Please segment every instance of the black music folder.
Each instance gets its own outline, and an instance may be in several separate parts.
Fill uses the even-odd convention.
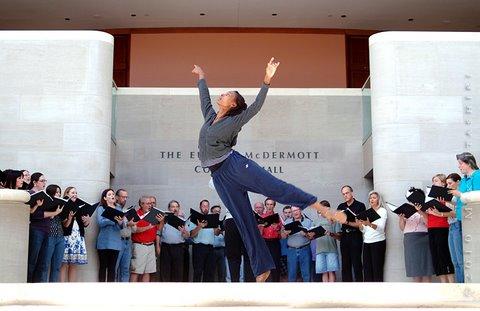
[[[103,214],[102,212],[101,216],[106,218],[116,223],[118,222],[115,219],[117,216],[122,218],[124,217],[124,213],[121,211],[111,207],[106,206],[108,207],[103,207],[105,208]]]
[[[259,215],[256,213],[254,213],[258,224],[262,224],[266,227],[267,227],[273,224],[280,223],[280,218],[278,213],[275,213],[271,215],[263,217]]]
[[[78,198],[75,202],[70,199],[67,199],[67,201],[64,206],[62,211],[60,214],[60,218],[62,219],[66,219],[68,216],[70,212],[72,212],[76,215],[79,209],[79,205]]]
[[[27,204],[31,206],[31,207],[35,206],[37,200],[43,200],[43,204],[40,207],[47,211],[49,211],[52,209],[52,205],[54,201],[44,190],[41,190],[30,195],[30,197],[29,201],[24,204]],[[55,207],[54,211],[55,209],[56,211],[56,205]]]
[[[66,203],[64,207],[64,210],[66,210],[68,215],[68,212],[70,212],[77,213],[79,205],[77,202],[78,201],[72,201],[70,198]]]
[[[421,210],[425,212],[430,208],[435,208],[440,212],[450,212],[451,210],[451,209],[444,205],[442,203],[435,199],[432,199],[422,204]]]
[[[355,222],[355,219],[357,215],[352,211],[348,208],[342,211],[346,214],[347,218],[347,222]]]
[[[52,199],[53,201],[51,205],[51,208],[47,210],[50,211],[57,211],[55,210],[59,207],[63,208],[59,215],[58,215],[62,220],[64,219],[63,216],[65,212],[65,205],[67,204],[68,200],[69,199],[64,199],[60,197],[53,197]],[[68,212],[67,215],[68,217]]]
[[[313,239],[315,239],[319,237],[324,236],[326,231],[323,227],[319,225],[319,226],[308,228],[301,227],[301,230],[307,233],[314,232],[314,236]]]
[[[62,220],[66,219],[68,216],[70,211],[71,210],[69,209],[73,207],[73,203],[70,199],[66,198],[68,199],[62,199],[65,200],[64,203],[62,212],[58,215]]]
[[[411,189],[407,191],[406,196],[407,201],[408,201],[413,204],[421,204],[425,203],[425,194],[423,190],[415,188],[412,187]]]
[[[63,208],[68,201],[69,200],[64,199],[60,197],[54,197],[52,198],[53,200],[52,207],[52,211],[55,211],[59,206]]]
[[[157,208],[152,208],[147,214],[142,217],[141,218],[141,219],[146,221],[153,225],[158,225],[159,223],[159,222],[156,218],[157,215],[160,215],[165,216],[168,212],[156,209]]]
[[[68,198],[61,213],[60,214],[60,218],[62,219],[66,219],[68,216],[70,212],[77,213],[80,207],[86,204],[86,202],[78,198],[75,201],[75,202]],[[88,209],[89,208],[85,209],[88,210]]]
[[[225,224],[226,214],[223,219],[220,221],[219,226],[219,227],[221,231],[225,231]]]
[[[94,204],[93,205],[88,203],[81,199],[77,199],[77,204],[79,204],[79,211],[81,216],[87,216],[91,217],[100,203],[101,202],[98,202]]]
[[[448,191],[453,190],[446,187],[441,187],[433,185],[431,187],[427,187],[428,195],[428,197],[435,198],[442,198],[446,201],[450,201],[453,199],[453,195],[448,193]]]
[[[294,221],[284,225],[284,230],[291,231],[289,234],[290,235],[295,234],[301,231],[303,227],[301,226],[301,222],[297,221]]]
[[[181,227],[185,225],[185,221],[172,213],[168,213],[167,215],[166,213],[166,223],[170,225],[174,228],[178,230],[178,227]]]
[[[220,214],[208,214],[206,215],[196,211],[197,210],[190,209],[190,220],[194,225],[198,225],[198,221],[207,221],[207,226],[204,228],[218,228],[220,223],[219,218]]]
[[[405,203],[400,206],[396,206],[390,203],[386,202],[387,207],[393,212],[399,215],[402,214],[408,219],[409,218],[417,212],[417,210],[414,205],[413,205],[409,203]]]
[[[137,222],[141,220],[140,216],[138,214],[136,209],[132,206],[124,213],[124,215],[128,221],[132,220],[132,218],[134,222]]]
[[[369,208],[357,214],[356,217],[357,219],[365,221],[368,219],[371,223],[381,218],[379,214],[372,208]]]

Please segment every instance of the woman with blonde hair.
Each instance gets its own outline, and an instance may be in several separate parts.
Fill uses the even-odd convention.
[[[379,214],[380,218],[372,222],[367,217],[367,220],[357,220],[360,230],[363,234],[364,241],[363,246],[363,260],[364,282],[383,282],[383,275],[386,247],[386,242],[385,229],[387,218],[387,214],[382,197],[377,191],[374,190],[369,193],[368,197],[370,208],[374,209]]]
[[[429,208],[426,213],[421,210],[419,205],[416,205],[419,214],[423,216],[427,223],[430,249],[435,273],[440,279],[442,283],[454,283],[454,267],[452,262],[448,242],[449,228],[448,219],[449,213],[441,212],[434,208]],[[441,187],[446,187],[446,176],[443,174],[437,174],[431,178],[433,185]]]
[[[87,256],[87,251],[85,241],[85,229],[90,223],[90,216],[81,216],[80,213],[74,213],[70,211],[67,217],[63,221],[65,245],[65,249],[60,275],[61,282],[75,282],[77,279],[77,265],[83,265],[88,263]],[[64,198],[69,199],[75,202],[78,197],[77,191],[75,187],[66,187],[64,194]]]

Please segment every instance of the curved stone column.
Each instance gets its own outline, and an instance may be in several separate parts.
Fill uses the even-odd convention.
[[[431,177],[439,172],[447,174],[458,171],[455,154],[468,150],[480,157],[480,135],[479,109],[470,107],[471,103],[478,101],[480,93],[480,83],[479,74],[480,62],[477,56],[480,52],[480,33],[416,32],[383,32],[370,37],[372,124],[372,145],[375,189],[382,193],[387,201],[396,204],[405,202],[405,193],[409,186],[424,187],[431,184]],[[385,267],[385,281],[406,281],[405,273],[403,249],[403,236],[398,226],[398,216],[390,212],[387,227],[387,253]]]
[[[59,184],[63,190],[68,186],[76,186],[81,197],[92,203],[98,202],[101,191],[109,186],[111,125],[113,45],[113,36],[97,31],[5,31],[0,33],[0,65],[2,72],[0,87],[0,115],[2,119],[0,126],[0,158],[1,168],[27,169],[31,172],[39,171],[45,174],[49,184]],[[96,221],[86,232],[89,265],[80,267],[79,281],[97,281],[97,256],[94,245],[96,238]]]
[[[29,206],[24,204],[29,200],[30,196],[27,192],[22,190],[0,189],[0,249],[3,253],[0,257],[0,282],[19,283],[27,282],[28,245],[29,227]]]

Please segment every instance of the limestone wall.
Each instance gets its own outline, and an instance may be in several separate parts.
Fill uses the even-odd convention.
[[[1,69],[0,84],[0,168],[28,169],[32,173],[38,171],[42,172],[50,184],[55,183],[64,188],[71,185],[76,186],[80,197],[92,203],[98,202],[101,190],[109,186],[112,89],[113,37],[109,34],[93,31],[0,31],[0,65]],[[97,257],[94,245],[96,238],[96,225],[93,221],[86,234],[90,265],[81,269],[79,275],[80,280],[96,280],[96,267]],[[28,239],[28,235],[22,238]]]
[[[271,88],[263,109],[240,132],[236,150],[251,157],[278,177],[297,185],[307,191],[316,194],[319,198],[328,200],[336,207],[341,201],[340,187],[345,183],[351,184],[356,191],[359,199],[364,201],[371,186],[363,177],[361,94],[359,89],[279,89]],[[134,204],[143,193],[157,195],[158,206],[165,209],[168,202],[173,199],[179,200],[183,209],[188,214],[189,208],[197,208],[200,200],[207,197],[212,203],[221,203],[215,191],[208,187],[210,173],[202,171],[197,155],[197,138],[202,122],[197,89],[193,88],[160,89],[120,88],[117,96],[116,177],[113,181],[114,187],[125,187],[129,192],[129,204]],[[239,89],[250,104],[259,89]],[[226,89],[211,89],[212,103]],[[264,200],[263,196],[251,194],[251,201]]]
[[[469,151],[480,157],[480,74],[480,37],[480,33],[440,32],[383,32],[370,37],[372,124],[372,145],[375,189],[379,190],[390,203],[400,204],[405,201],[405,193],[409,186],[424,187],[431,184],[431,177],[439,172],[447,174],[458,171],[455,155],[464,151]],[[398,227],[398,217],[389,212],[387,231],[387,252],[385,272],[385,281],[399,281],[406,280],[404,273],[403,236]]]

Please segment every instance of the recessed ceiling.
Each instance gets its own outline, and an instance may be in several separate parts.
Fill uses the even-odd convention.
[[[480,0],[261,0],[80,0],[53,0],[49,1],[29,0],[20,0],[10,1],[0,0],[1,12],[0,29],[105,29],[183,27],[215,27],[306,28],[356,29],[377,30],[437,30],[480,31]]]

